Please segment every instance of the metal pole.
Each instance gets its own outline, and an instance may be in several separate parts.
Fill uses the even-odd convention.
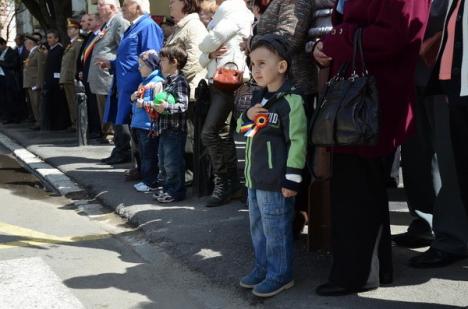
[[[87,135],[88,123],[87,102],[87,98],[84,85],[81,81],[77,80],[75,83],[76,102],[77,114],[76,112],[77,118],[77,126],[76,130],[77,134],[78,146],[83,146],[87,145]]]

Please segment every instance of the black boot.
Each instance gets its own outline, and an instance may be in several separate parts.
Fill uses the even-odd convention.
[[[208,199],[206,203],[206,207],[216,207],[221,206],[228,203],[230,200],[229,182],[227,177],[225,175],[221,176],[219,175],[215,175],[214,180],[214,184],[215,186],[211,196]]]

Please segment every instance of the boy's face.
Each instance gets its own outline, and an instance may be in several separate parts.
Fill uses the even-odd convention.
[[[273,88],[279,84],[280,87],[283,82],[285,74],[287,70],[287,62],[279,57],[278,55],[272,52],[268,49],[264,47],[260,47],[252,51],[250,54],[253,78],[254,78],[258,85],[262,87]]]
[[[169,58],[165,57],[161,57],[160,62],[161,71],[164,77],[174,74],[177,72],[177,60],[174,60],[174,62],[171,62]]]
[[[142,77],[146,77],[150,75],[152,71],[151,70],[142,60],[139,60],[139,66],[138,68],[140,73]]]

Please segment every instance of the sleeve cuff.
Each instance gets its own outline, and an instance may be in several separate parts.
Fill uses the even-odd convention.
[[[301,183],[300,183],[293,181],[289,180],[285,177],[282,182],[282,187],[296,192],[299,192],[301,188]]]

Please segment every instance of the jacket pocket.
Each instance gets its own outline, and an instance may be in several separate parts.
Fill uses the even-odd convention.
[[[272,152],[271,146],[271,142],[269,141],[267,141],[267,160],[269,169],[273,169]]]

